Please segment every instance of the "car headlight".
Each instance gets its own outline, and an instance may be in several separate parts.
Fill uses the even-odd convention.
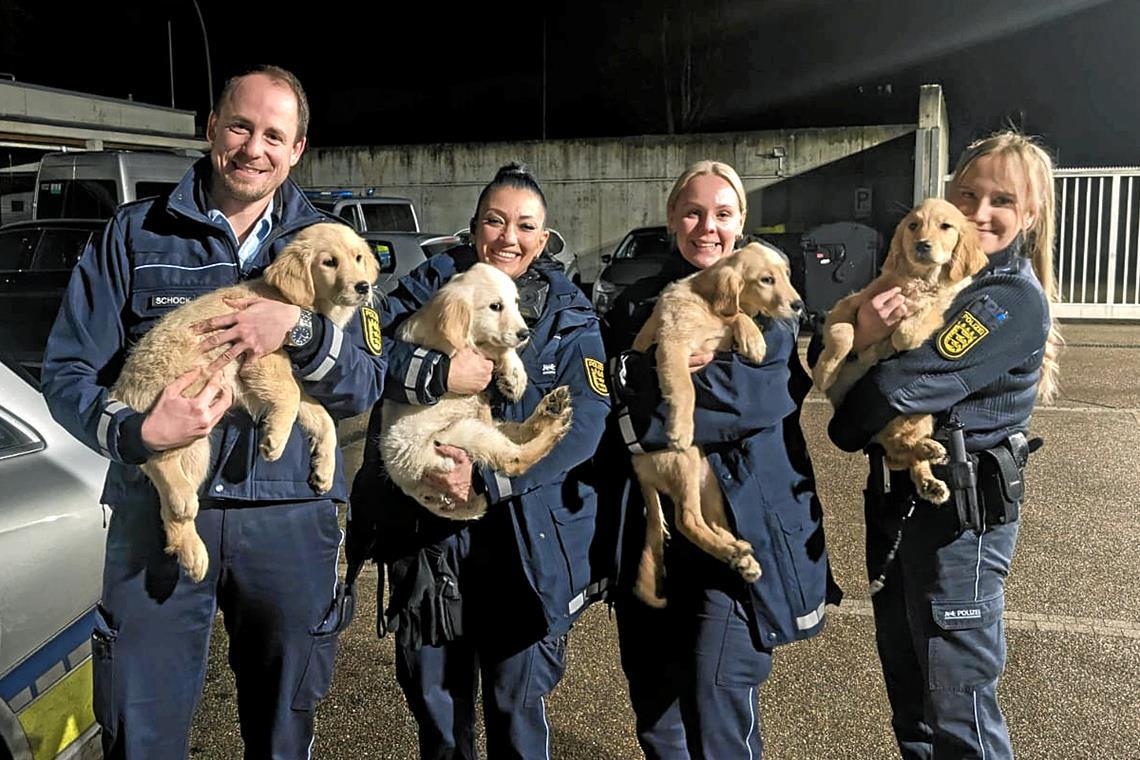
[[[610,308],[616,288],[613,284],[603,280],[596,280],[593,286],[592,295],[593,303],[595,310],[602,314]]]

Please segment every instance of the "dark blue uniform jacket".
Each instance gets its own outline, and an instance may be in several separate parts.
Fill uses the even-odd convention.
[[[718,353],[711,363],[693,375],[696,390],[695,443],[702,448],[722,489],[736,534],[752,543],[763,575],[747,589],[752,616],[763,646],[769,647],[814,635],[823,628],[825,598],[829,592],[829,569],[822,520],[811,463],[800,426],[800,406],[811,385],[797,354],[798,322],[760,319],[768,350],[762,364],[754,364],[732,352]],[[634,352],[628,380],[637,387],[630,402],[632,432],[622,434],[627,444],[635,437],[645,451],[665,449],[664,422],[667,413],[650,360],[642,362]],[[617,300],[607,333],[613,355],[626,348],[649,314],[659,292],[669,282],[696,271],[678,255],[665,273]],[[731,588],[745,584],[729,567],[701,553],[674,531],[666,561],[669,588],[690,583],[710,583]],[[630,585],[644,533],[643,500],[636,480],[626,477],[626,488],[605,489],[624,501],[627,511],[623,539],[622,586]],[[616,414],[610,428],[621,426]],[[615,466],[610,475],[622,474]]]
[[[598,505],[594,484],[586,466],[598,444],[610,406],[602,372],[604,354],[597,317],[583,294],[565,277],[558,263],[541,257],[532,264],[550,284],[544,309],[531,324],[532,337],[519,353],[530,380],[522,400],[509,404],[491,387],[495,419],[524,421],[548,392],[561,385],[569,386],[573,411],[572,428],[552,452],[524,474],[511,479],[486,467],[476,475],[490,505],[488,515],[473,526],[487,542],[508,541],[493,551],[524,578],[538,605],[516,598],[504,604],[520,617],[541,607],[541,619],[534,625],[539,635],[564,633],[589,602],[602,593],[612,573],[612,563],[597,554],[595,535]],[[404,403],[434,403],[446,389],[447,358],[440,353],[392,338],[401,321],[424,304],[450,277],[471,267],[477,260],[472,248],[460,247],[433,257],[404,278],[390,297],[381,315],[389,364],[386,397]],[[375,558],[383,562],[405,557],[472,524],[436,518],[382,478],[376,440],[381,428],[381,406],[373,411],[365,460],[353,488],[352,521],[373,521],[379,534]],[[394,606],[400,590],[393,589]]]
[[[244,275],[238,263],[238,243],[228,223],[208,219],[203,203],[211,172],[208,157],[196,163],[169,195],[123,205],[110,221],[99,244],[88,249],[74,271],[46,349],[43,372],[45,396],[54,417],[77,438],[111,460],[101,501],[112,506],[158,503],[157,493],[138,467],[150,454],[139,434],[144,415],[108,398],[109,389],[121,371],[127,352],[164,314],[185,300],[260,274],[299,229],[330,219],[314,208],[291,180],[275,193],[272,231]],[[309,445],[296,424],[281,459],[267,463],[258,453],[259,429],[245,412],[233,410],[210,433],[214,460],[201,497],[261,501],[296,501],[320,498],[347,499],[339,451],[335,484],[329,493],[318,495],[309,484]],[[367,350],[358,316],[343,331],[321,316],[314,332],[321,340],[294,358],[294,373],[305,389],[337,419],[365,412],[380,397],[386,360]]]
[[[829,435],[838,447],[851,452],[861,449],[888,421],[901,414],[934,414],[937,420],[954,408],[964,426],[967,450],[976,451],[992,448],[1014,432],[1026,432],[1034,405],[1050,320],[1047,300],[1028,259],[1015,253],[1020,247],[1019,240],[1007,250],[993,254],[988,265],[948,308],[946,326],[923,345],[880,362],[851,389],[829,424]]]

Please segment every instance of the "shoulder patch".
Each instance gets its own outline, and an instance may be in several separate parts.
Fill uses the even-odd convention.
[[[382,339],[380,319],[378,313],[373,309],[369,307],[362,307],[360,310],[360,315],[365,346],[370,353],[379,356],[382,352]]]
[[[956,360],[962,357],[990,334],[990,329],[986,327],[982,320],[972,312],[970,307],[959,313],[939,334],[936,341],[936,348],[940,355],[949,360]]]
[[[592,390],[599,395],[608,397],[609,393],[605,379],[605,370],[604,365],[601,361],[587,356],[584,360],[585,369],[588,382]]]

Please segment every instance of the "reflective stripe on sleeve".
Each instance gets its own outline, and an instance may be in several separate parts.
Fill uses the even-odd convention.
[[[494,473],[495,481],[499,494],[500,500],[508,498],[512,495],[512,489],[510,479],[506,476],[496,470]]]
[[[599,581],[589,585],[581,592],[571,599],[568,605],[568,613],[573,614],[583,607],[587,599],[595,599],[599,597],[609,584],[608,578],[604,578]]]
[[[108,458],[112,458],[108,440],[109,428],[115,414],[129,408],[125,403],[113,400],[105,406],[100,417],[97,428],[97,442],[101,452]]]
[[[635,432],[627,409],[623,409],[618,418],[620,431],[624,442],[631,453],[636,454],[646,453],[639,442]]]
[[[418,404],[417,381],[424,360],[428,354],[428,349],[421,347],[415,350],[407,372],[404,379],[404,386],[407,399],[410,404]]]
[[[307,381],[318,381],[324,378],[336,363],[342,346],[344,337],[343,332],[338,326],[330,322],[329,324],[333,330],[333,334],[328,354],[318,367],[311,373],[301,378]]]
[[[796,618],[796,625],[799,630],[807,630],[818,626],[823,620],[825,613],[825,608],[826,602],[822,602],[816,610],[812,611],[805,615]]]

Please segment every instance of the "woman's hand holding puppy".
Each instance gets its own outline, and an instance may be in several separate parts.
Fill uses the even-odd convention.
[[[856,320],[853,348],[856,353],[889,337],[898,323],[908,314],[905,298],[901,295],[901,288],[896,286],[888,289],[870,298],[860,306]]]
[[[461,349],[454,355],[450,359],[447,383],[447,388],[451,392],[463,395],[468,395],[481,392],[490,384],[494,367],[493,363],[482,354],[472,348],[466,347]]]

